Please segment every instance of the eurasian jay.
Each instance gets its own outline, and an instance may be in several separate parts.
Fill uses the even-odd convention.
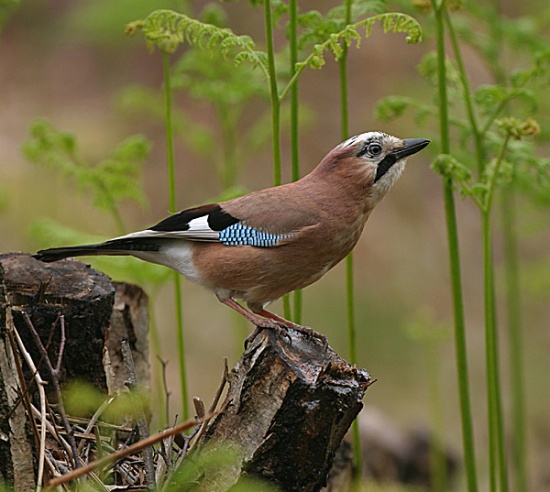
[[[91,255],[129,255],[172,268],[192,281],[213,291],[221,302],[240,313],[257,327],[247,341],[263,328],[284,329],[291,327],[326,341],[325,337],[304,326],[297,325],[266,310],[265,306],[286,294],[314,283],[346,256],[356,245],[368,217],[376,205],[392,187],[404,169],[406,158],[427,146],[430,140],[416,138],[403,140],[381,132],[368,132],[350,138],[330,151],[312,172],[295,182],[254,192],[231,200],[188,209],[173,215],[145,230],[118,237],[99,244],[53,248],[39,251],[35,257],[45,262],[52,262],[69,257]],[[240,305],[236,299],[245,301],[249,310]]]

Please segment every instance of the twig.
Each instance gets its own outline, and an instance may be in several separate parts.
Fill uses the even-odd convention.
[[[229,372],[228,365],[228,360],[226,356],[224,359],[224,369],[222,379],[218,388],[215,394],[211,405],[208,412],[209,415],[212,416],[217,406],[226,384],[228,381],[228,376]],[[195,439],[188,450],[191,451],[197,444],[200,440],[206,429],[211,417],[209,417],[205,418]]]
[[[113,401],[116,397],[114,395],[103,402],[99,408],[95,412],[92,417],[87,424],[84,432],[88,434],[92,432],[92,428],[94,428],[97,421],[100,416],[105,410]],[[78,453],[80,454],[83,448],[85,442],[86,441],[82,440],[78,447]],[[101,453],[101,451],[98,447],[98,453]]]
[[[31,356],[24,345],[22,340],[14,325],[13,328],[13,334],[17,343],[20,352],[31,371],[35,374],[35,381],[36,381],[39,394],[40,404],[40,412],[41,426],[39,440],[39,454],[38,469],[36,487],[37,492],[40,492],[41,488],[41,484],[43,480],[45,456],[46,430],[47,419],[46,418],[46,397],[44,387],[44,382],[34,363]]]
[[[57,428],[54,424],[49,421],[46,421],[46,429],[50,434],[67,452],[68,455],[71,451],[69,443],[57,432]],[[37,418],[41,416],[40,412],[35,406],[31,404],[32,414]]]
[[[108,430],[120,432],[127,433],[131,432],[132,428],[124,425],[120,425],[114,424],[108,422],[100,421],[96,421],[95,425]],[[69,421],[77,425],[79,424],[83,425],[88,423],[89,419],[72,416],[69,416]],[[101,408],[106,404],[104,403],[100,408]],[[98,411],[95,413],[102,413]]]
[[[156,481],[159,492],[166,481],[166,473],[169,467],[170,463],[170,452],[172,448],[174,440],[173,435],[168,438],[160,441],[160,447],[157,452],[157,456],[161,457],[157,460],[156,473]]]
[[[65,318],[62,314],[59,319],[60,319],[60,327],[61,331],[60,342],[57,361],[55,369],[55,374],[58,375],[61,367],[64,350],[66,341],[65,322]]]
[[[38,350],[43,355],[43,359],[47,369],[50,374],[52,385],[55,393],[58,406],[58,410],[67,433],[67,439],[71,447],[75,468],[79,468],[80,464],[77,448],[73,433],[65,411],[59,383],[56,373],[52,365],[49,357],[32,322],[28,313],[22,310],[22,315],[32,335]]]
[[[149,432],[141,398],[136,396],[134,391],[137,387],[137,379],[132,354],[127,336],[121,339],[121,350],[124,362],[129,374],[129,377],[126,383],[130,390],[130,395],[138,409],[139,415],[137,423],[140,439],[145,439],[149,436]],[[155,473],[153,459],[153,447],[144,448],[143,455],[145,466],[147,488],[152,489],[155,487]]]
[[[47,342],[46,342],[45,346],[46,352],[49,350],[55,333],[55,329],[59,321],[61,315],[62,314],[58,313],[56,319],[52,322],[49,333]],[[42,360],[44,356],[42,355],[41,354],[41,358],[36,366],[40,366],[42,362]]]
[[[165,394],[165,403],[166,417],[165,415],[167,425],[170,419],[169,414],[169,404],[170,392],[168,389],[166,374],[166,370],[168,362],[160,358],[158,355],[157,358],[161,364],[162,368],[162,378],[163,386]]]
[[[20,397],[13,403],[12,407],[7,414],[2,417],[6,421],[11,418],[16,409],[17,406],[22,402],[25,408],[25,410],[30,416],[32,407],[29,396],[30,390],[23,373],[22,363],[14,336],[15,327],[10,310],[7,310],[6,322],[8,339],[19,381],[19,385],[21,389]],[[33,434],[33,438],[35,443],[35,447],[39,447],[39,442],[40,440],[38,428],[35,419],[30,419],[30,422]],[[33,376],[29,383],[30,384],[35,382],[34,375]]]
[[[202,419],[206,413],[204,403],[201,398],[197,397],[193,397],[193,402],[195,410],[196,416],[200,419]]]
[[[60,485],[80,477],[106,465],[138,452],[166,438],[180,433],[198,424],[194,419],[190,419],[171,429],[154,434],[147,438],[139,441],[128,447],[115,452],[72,471],[62,476],[49,481],[43,492],[47,492]],[[208,414],[205,419],[215,417],[219,412],[215,414]]]
[[[46,461],[53,475],[60,479],[63,475],[59,474],[63,472],[68,473],[69,469],[63,465],[60,461],[54,459],[49,451],[47,452],[49,457]],[[65,439],[57,433],[57,426],[46,420],[46,428],[50,434],[54,436],[57,434],[57,439],[60,444],[64,447],[68,455],[71,451],[70,446]],[[90,476],[92,479],[101,490],[108,492],[108,489],[105,485],[95,473],[90,472]],[[39,410],[32,406],[32,412],[35,416],[39,416],[40,414]],[[57,466],[53,465],[52,461],[54,461]],[[60,470],[61,466],[66,470]],[[48,488],[46,487],[42,492]]]

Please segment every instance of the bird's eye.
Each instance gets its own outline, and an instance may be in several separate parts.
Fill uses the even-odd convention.
[[[375,156],[379,155],[382,151],[382,147],[381,145],[376,143],[373,143],[368,146],[368,151],[371,155]]]

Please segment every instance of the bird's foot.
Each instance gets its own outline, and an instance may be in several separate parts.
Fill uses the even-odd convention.
[[[277,321],[270,319],[262,319],[259,323],[255,325],[254,331],[249,334],[246,338],[244,344],[246,350],[250,344],[256,337],[259,333],[265,329],[270,329],[284,337],[287,338],[288,342],[291,343],[291,339],[288,333],[288,327],[283,325]]]
[[[250,344],[263,329],[271,329],[285,337],[291,343],[291,338],[288,333],[289,328],[302,333],[309,338],[317,338],[322,344],[325,351],[328,346],[328,342],[326,336],[313,330],[312,328],[295,323],[290,321],[262,308],[256,309],[249,311],[244,308],[232,298],[225,298],[218,296],[220,301],[238,312],[255,325],[255,329],[245,340],[244,346],[246,350]]]
[[[314,330],[308,326],[301,325],[285,320],[284,324],[286,329],[290,328],[303,334],[310,339],[314,338],[319,340],[322,344],[325,351],[328,346],[328,341],[326,336]]]
[[[311,327],[298,324],[281,317],[269,311],[263,309],[255,313],[271,321],[275,321],[281,327],[288,330],[289,328],[299,332],[303,334],[310,339],[315,338],[319,340],[322,344],[325,351],[328,346],[328,341],[325,335],[315,331]]]

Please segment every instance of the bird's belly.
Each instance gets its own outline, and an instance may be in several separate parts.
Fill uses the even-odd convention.
[[[153,252],[143,251],[136,251],[132,255],[146,261],[166,266],[176,271],[193,282],[201,284],[201,278],[196,269],[193,263],[192,243],[186,240],[172,240],[165,241],[158,251]]]
[[[198,274],[203,280],[202,284],[218,293],[222,292],[233,297],[242,299],[250,303],[264,305],[277,299],[290,292],[307,286],[318,280],[336,263],[333,255],[314,254],[292,247],[259,248],[248,246],[229,247],[218,244],[197,244],[193,245],[193,262]]]

